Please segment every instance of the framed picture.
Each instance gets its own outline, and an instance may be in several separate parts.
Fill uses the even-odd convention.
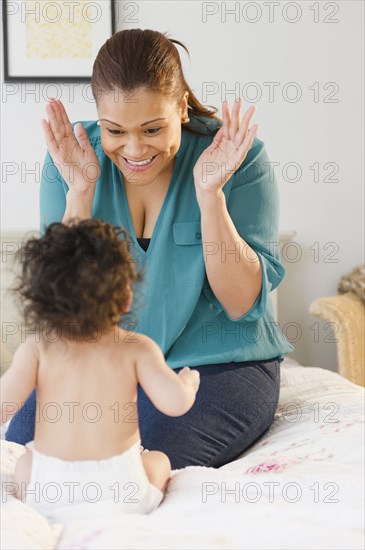
[[[81,81],[91,81],[93,62],[100,48],[111,35],[115,34],[115,7],[114,0],[83,0],[73,1],[59,0],[50,2],[46,0],[2,0],[3,9],[4,43],[4,82],[25,81],[56,81],[60,82]]]

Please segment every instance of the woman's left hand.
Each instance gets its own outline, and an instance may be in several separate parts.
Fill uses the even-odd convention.
[[[195,164],[193,172],[195,185],[197,192],[218,194],[229,179],[239,167],[246,157],[258,129],[260,125],[255,125],[248,131],[249,124],[256,110],[256,106],[252,106],[247,110],[240,124],[240,108],[243,100],[241,97],[235,100],[231,116],[228,100],[222,103],[223,122],[222,126],[215,136],[210,146],[205,149]]]

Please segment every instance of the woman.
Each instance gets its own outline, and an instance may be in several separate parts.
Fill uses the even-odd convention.
[[[40,191],[41,234],[49,223],[73,218],[98,218],[127,229],[133,243],[132,257],[147,274],[132,305],[131,317],[123,318],[123,328],[130,328],[130,339],[146,333],[159,344],[170,367],[178,370],[187,365],[200,371],[200,386],[194,406],[182,417],[168,417],[156,410],[139,387],[138,408],[142,444],[145,448],[166,452],[174,469],[195,465],[218,467],[233,460],[260,438],[272,423],[279,398],[280,380],[280,360],[293,349],[275,324],[269,292],[280,284],[286,272],[280,262],[278,235],[279,198],[276,180],[270,177],[268,159],[263,142],[256,137],[257,125],[248,130],[255,108],[250,107],[240,122],[241,99],[235,102],[231,113],[227,102],[223,103],[223,122],[211,111],[200,104],[185,80],[176,44],[184,45],[156,31],[132,29],[118,32],[107,41],[99,52],[93,67],[92,88],[98,111],[98,121],[77,123],[73,130],[61,101],[52,101],[47,107],[48,121],[42,122],[48,149]],[[24,444],[33,439],[36,407],[35,391],[10,423],[6,439]]]

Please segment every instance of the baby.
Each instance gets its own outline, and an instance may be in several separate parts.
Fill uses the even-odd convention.
[[[193,406],[200,381],[199,372],[185,367],[177,374],[166,363],[161,349],[150,337],[137,333],[133,334],[119,327],[120,317],[129,311],[133,295],[132,290],[133,283],[142,279],[142,274],[137,272],[128,250],[128,233],[99,220],[71,220],[68,224],[54,223],[48,226],[43,237],[29,239],[18,253],[22,268],[19,285],[15,289],[23,301],[25,325],[37,328],[17,349],[11,365],[1,379],[1,422],[5,423],[36,386],[37,408],[34,440],[26,445],[28,451],[18,459],[15,472],[15,496],[35,507],[51,521],[64,521],[120,513],[149,513],[158,507],[164,496],[171,474],[171,465],[167,455],[159,451],[141,452],[137,408],[137,387],[138,383],[158,410],[169,416],[183,415]]]

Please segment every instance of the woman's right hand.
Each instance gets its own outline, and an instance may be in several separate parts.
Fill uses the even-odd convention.
[[[197,392],[200,384],[200,375],[199,371],[195,370],[191,370],[188,366],[185,366],[184,368],[179,371],[178,375],[183,381],[188,383],[192,386],[195,391],[196,392]]]
[[[42,119],[42,127],[44,134],[47,147],[51,156],[61,175],[68,185],[73,195],[81,197],[95,191],[96,182],[100,175],[100,165],[95,152],[88,138],[87,133],[81,123],[77,123],[74,127],[74,135],[71,124],[61,100],[52,99],[50,103],[46,105],[46,110],[49,120]]]

